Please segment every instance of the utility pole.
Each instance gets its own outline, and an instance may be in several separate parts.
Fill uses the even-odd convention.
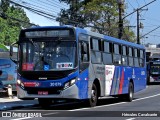
[[[124,19],[130,15],[136,12],[137,12],[137,44],[140,44],[139,29],[139,10],[141,10],[143,8],[156,1],[157,0],[154,0],[145,5],[135,10],[129,14],[122,18]]]
[[[139,14],[140,10],[149,10],[147,9],[137,9],[137,44],[140,44],[140,31],[139,33],[140,30],[138,29],[143,27],[142,26],[141,27],[142,23],[140,23],[140,19],[139,19],[140,13]],[[141,20],[145,20],[143,19],[141,19]]]
[[[139,9],[137,9],[137,44],[140,44],[139,31]]]
[[[119,28],[118,33],[118,38],[121,39],[122,39],[123,33],[123,25],[122,12],[123,10],[124,0],[117,0],[118,4],[119,14],[119,26],[118,24]]]

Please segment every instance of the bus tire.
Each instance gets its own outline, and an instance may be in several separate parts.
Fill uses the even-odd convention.
[[[93,83],[91,93],[91,98],[88,99],[88,103],[90,107],[93,107],[97,105],[98,97],[98,93],[97,88],[95,84],[96,83]]]
[[[39,105],[43,108],[49,108],[50,107],[52,103],[52,99],[44,98],[38,98]]]
[[[126,95],[126,99],[129,103],[130,102],[133,100],[134,92],[134,87],[132,82],[130,82],[128,88],[128,94]]]

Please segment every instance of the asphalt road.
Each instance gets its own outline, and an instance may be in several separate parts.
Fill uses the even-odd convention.
[[[148,85],[146,89],[139,92],[135,94],[134,99],[132,102],[124,102],[124,101],[117,98],[104,98],[99,100],[99,104],[95,107],[92,108],[84,106],[82,103],[61,103],[54,105],[49,108],[45,110],[38,106],[34,107],[20,109],[17,111],[11,111],[14,112],[18,112],[22,113],[23,112],[28,114],[33,113],[37,113],[37,116],[44,116],[41,118],[33,118],[33,115],[28,118],[25,116],[21,118],[15,116],[15,118],[8,118],[11,120],[31,120],[29,119],[38,120],[46,120],[50,119],[55,120],[85,120],[83,119],[92,120],[120,120],[159,120],[160,118],[160,85]],[[3,118],[7,120],[9,119],[7,118]]]

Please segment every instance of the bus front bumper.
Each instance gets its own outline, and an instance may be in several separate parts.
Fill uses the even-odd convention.
[[[75,84],[73,85],[68,88],[61,91],[60,94],[47,94],[43,95],[45,94],[41,95],[37,94],[39,93],[35,94],[27,94],[29,93],[25,90],[24,90],[19,86],[17,86],[17,97],[21,99],[28,98],[51,98],[55,99],[53,98],[58,99],[79,99],[79,92],[77,87]]]

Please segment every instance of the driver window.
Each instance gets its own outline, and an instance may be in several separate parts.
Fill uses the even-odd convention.
[[[81,50],[81,61],[84,62],[89,62],[89,44],[85,42],[81,42],[81,46],[80,44]]]

